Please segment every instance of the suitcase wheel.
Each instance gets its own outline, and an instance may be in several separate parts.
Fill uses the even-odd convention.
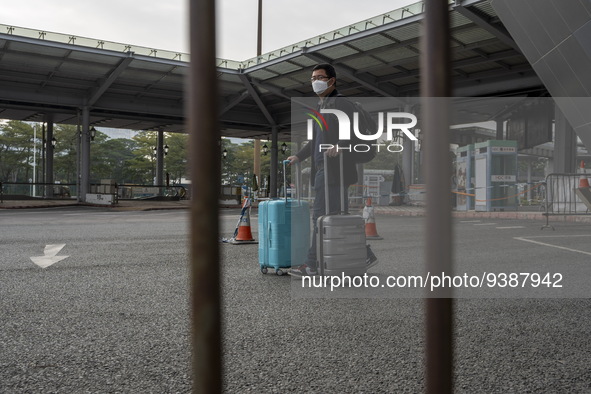
[[[277,269],[276,272],[277,275],[280,276],[284,275],[284,273],[281,269]]]
[[[266,267],[261,267],[261,269],[260,269],[263,274],[267,274],[268,270]]]

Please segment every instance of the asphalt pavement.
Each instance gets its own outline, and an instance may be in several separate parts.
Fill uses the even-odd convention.
[[[188,301],[188,212],[184,210],[114,210],[110,208],[76,206],[0,211],[0,393],[182,393],[191,391]],[[257,393],[302,392],[327,393],[415,393],[424,392],[424,301],[414,293],[388,287],[375,294],[347,287],[302,298],[301,284],[288,277],[261,273],[258,266],[258,245],[220,244],[222,262],[224,391],[230,393],[253,392]],[[455,392],[463,393],[591,393],[590,341],[591,311],[588,288],[577,289],[579,297],[571,297],[575,289],[549,289],[555,293],[513,293],[508,286],[500,293],[475,292],[454,301]],[[540,229],[540,221],[496,218],[454,219],[454,251],[456,270],[524,272],[531,271],[562,273],[564,286],[585,285],[588,275],[590,225],[585,223],[557,223],[555,231]],[[378,278],[422,273],[424,218],[416,216],[378,215],[377,227],[384,240],[370,242],[381,263],[369,271]],[[239,210],[222,210],[220,236],[230,237],[238,218]],[[30,257],[52,255],[47,245],[64,245],[53,257],[66,257],[45,268],[38,267]],[[257,240],[257,218],[253,211],[252,229]]]

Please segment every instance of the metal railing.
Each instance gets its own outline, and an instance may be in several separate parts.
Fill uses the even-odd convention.
[[[102,184],[94,183],[90,185],[90,194],[104,194],[113,195],[115,199],[146,199],[159,197],[185,199],[189,199],[189,190],[186,186],[180,185],[157,185],[119,184]],[[63,183],[59,184],[45,183],[5,182],[0,182],[0,192],[3,200],[36,199],[77,199],[77,185],[72,183]]]
[[[1,182],[0,192],[3,196],[3,200],[46,198],[55,199],[76,199],[77,193],[77,184],[63,184],[47,183],[7,182]]]
[[[546,216],[546,225],[541,228],[554,228],[548,224],[550,216],[587,215],[590,213],[587,205],[581,199],[577,193],[579,186],[580,174],[553,173],[548,175],[545,182],[546,193],[545,200],[541,203],[545,209],[543,215]]]
[[[189,199],[189,190],[187,187],[180,185],[148,185],[126,184],[117,184],[117,194],[119,199],[136,199],[136,200],[157,198],[184,199]]]

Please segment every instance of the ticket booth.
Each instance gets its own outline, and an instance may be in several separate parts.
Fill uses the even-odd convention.
[[[518,203],[517,188],[517,142],[506,140],[490,140],[485,142],[474,144],[474,151],[475,198],[475,210],[488,212],[493,211],[512,211],[517,210]]]
[[[474,210],[474,196],[470,196],[470,194],[474,194],[474,145],[471,144],[463,147],[459,147],[456,151],[456,168],[455,172],[456,186],[456,210],[461,211]]]

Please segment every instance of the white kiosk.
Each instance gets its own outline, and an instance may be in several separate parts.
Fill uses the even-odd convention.
[[[474,144],[475,174],[475,210],[488,212],[493,211],[512,211],[517,210],[518,201],[517,190],[517,142],[508,140],[488,140],[490,141]]]

